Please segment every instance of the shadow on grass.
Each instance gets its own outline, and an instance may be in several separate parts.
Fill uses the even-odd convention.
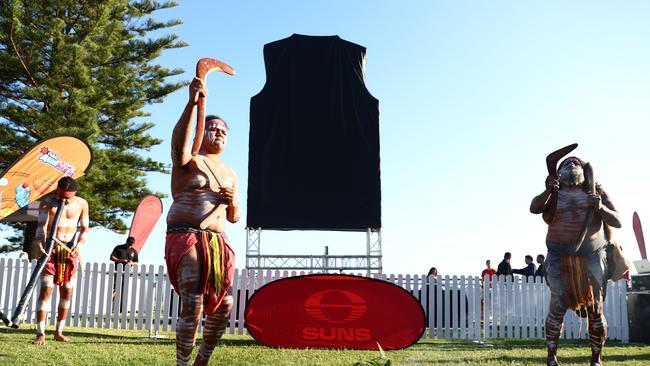
[[[611,355],[607,355],[607,348],[605,347],[603,356],[603,360],[606,364],[607,361],[614,362],[614,361],[618,362],[645,361],[650,360],[650,354],[625,355],[621,354]],[[508,363],[520,362],[526,364],[528,363],[545,365],[546,357],[523,357],[501,356],[491,358],[487,356],[486,360],[505,361]],[[560,350],[558,353],[558,361],[561,363],[588,364],[591,356],[591,352],[588,345],[586,345],[587,351],[585,356],[563,356]]]
[[[486,349],[514,351],[513,354],[521,354],[516,356],[506,355],[499,355],[482,357],[481,362],[492,361],[502,364],[511,364],[516,363],[545,365],[546,357],[532,356],[526,356],[526,350],[539,350],[545,354],[545,342],[541,339],[497,339],[489,340],[484,343],[475,342],[467,340],[446,340],[440,341],[428,339],[423,339],[418,343],[408,348],[421,353],[448,351],[472,351],[482,348]],[[650,346],[645,352],[628,355],[624,354],[626,348],[642,348],[648,345],[623,343],[619,341],[607,342],[604,352],[604,360],[623,363],[634,361],[650,361]],[[589,343],[585,340],[566,340],[561,342],[558,356],[559,362],[582,364],[587,364],[591,353]],[[459,359],[436,358],[435,363],[454,365],[459,364]],[[410,359],[409,364],[428,364],[433,360],[414,360]],[[584,356],[563,356],[563,350],[567,353],[584,353]],[[608,353],[608,345],[613,348]],[[467,363],[476,360],[466,359]]]
[[[71,337],[73,343],[85,343],[89,344],[98,343],[108,343],[133,344],[171,345],[175,344],[175,337],[173,333],[167,338],[149,338],[141,335],[129,334],[135,330],[125,330],[124,334],[115,334],[97,333],[90,331],[78,332],[80,331],[66,331],[65,335]],[[259,345],[264,346],[252,339],[230,339],[224,338],[219,343],[224,346],[245,347]],[[35,334],[33,329],[23,328],[16,329],[10,328],[0,328],[0,334],[18,334],[31,337]],[[120,331],[120,329],[104,329],[108,331]],[[201,340],[200,336],[197,342],[198,344]]]
[[[220,340],[219,344],[223,346],[233,346],[237,347],[238,346],[243,347],[256,346],[267,347],[252,339],[223,339],[221,340]]]
[[[169,344],[175,342],[175,338],[162,338],[164,339],[143,337],[140,335],[125,334],[123,335],[88,332],[68,331],[63,334],[72,338],[73,343],[114,343],[118,341],[122,344],[141,344],[145,343],[154,344]],[[9,328],[4,328],[0,333],[11,334],[19,334],[23,336],[34,336],[35,334],[34,329],[21,328],[17,329]],[[111,331],[119,331],[119,329],[105,329]],[[47,332],[46,339],[51,333],[52,332]],[[75,342],[75,337],[78,341]]]
[[[544,365],[546,361],[546,357],[529,357],[503,356],[491,357],[482,357],[480,362],[488,362],[487,365],[491,361],[501,364],[525,364]],[[618,362],[622,363],[634,361],[646,361],[650,360],[650,354],[643,355],[604,355],[603,361]],[[584,364],[588,364],[590,359],[590,355],[580,356],[564,357],[560,354],[558,357],[559,363]],[[460,362],[464,363],[477,362],[473,359],[459,360],[458,358],[450,359],[442,359],[438,358],[434,362],[438,364],[458,365]],[[432,363],[432,360],[414,360],[410,359],[407,364],[428,364]]]
[[[444,343],[417,343],[413,345],[408,348],[410,350],[414,350],[420,352],[429,352],[450,351],[475,350],[478,348],[493,349],[492,344],[477,344],[469,342],[462,343],[460,342],[456,343],[446,342]]]

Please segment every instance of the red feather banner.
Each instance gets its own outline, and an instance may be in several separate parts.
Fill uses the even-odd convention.
[[[637,241],[642,259],[647,259],[646,249],[644,237],[641,222],[637,212],[633,212],[633,228]]]
[[[134,215],[133,218],[129,236],[136,238],[133,247],[139,254],[144,246],[148,237],[151,233],[162,213],[162,201],[156,196],[152,195],[148,195],[139,203]]]

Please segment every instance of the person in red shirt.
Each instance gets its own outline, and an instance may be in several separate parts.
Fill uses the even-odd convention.
[[[496,270],[492,268],[491,267],[491,262],[488,258],[488,260],[486,260],[486,267],[481,273],[481,278],[484,279],[486,275],[489,275],[491,277],[495,275],[496,275]]]
[[[491,262],[488,258],[488,260],[486,260],[486,267],[481,273],[481,282],[482,286],[486,275],[490,276],[490,288],[492,288],[492,286],[491,282],[495,279],[494,276],[496,276],[496,270],[492,268],[491,267]],[[481,298],[481,319],[483,319],[484,313],[483,315],[484,300],[485,299]]]

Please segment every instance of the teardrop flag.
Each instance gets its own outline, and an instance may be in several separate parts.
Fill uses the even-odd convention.
[[[148,237],[156,224],[162,213],[162,203],[159,197],[152,195],[148,195],[139,203],[134,214],[129,234],[129,236],[136,238],[133,247],[139,254],[144,246]]]
[[[0,175],[0,220],[1,220],[23,207],[52,191],[57,187],[57,181],[65,175],[76,179],[84,175],[88,170],[92,161],[92,152],[89,145],[84,141],[76,137],[65,135],[59,135],[42,140],[37,143]]]
[[[641,222],[638,214],[635,211],[633,214],[633,228],[637,241],[642,259],[647,259],[646,249]]]

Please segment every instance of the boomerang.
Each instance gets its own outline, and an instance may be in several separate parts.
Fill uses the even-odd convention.
[[[557,171],[557,165],[560,160],[565,156],[575,149],[578,145],[577,143],[573,143],[557,150],[549,154],[546,158],[546,163],[548,174],[558,179],[559,175]],[[557,203],[557,195],[552,195],[551,199],[555,201],[550,202],[551,207],[542,214],[544,220],[547,224],[551,223],[555,214],[556,207]]]
[[[221,61],[211,58],[202,58],[197,62],[196,69],[196,77],[200,78],[205,85],[207,75],[213,71],[220,71],[230,75],[234,75],[235,71],[232,67]],[[204,132],[205,122],[205,102],[206,96],[202,93],[200,93],[197,105],[197,121],[195,137],[193,143],[191,152],[192,156],[196,156],[200,148]]]
[[[546,162],[548,173],[555,178],[559,177],[557,170],[557,163],[565,156],[575,149],[578,145],[577,143],[573,143],[555,151],[549,154],[546,158]]]

